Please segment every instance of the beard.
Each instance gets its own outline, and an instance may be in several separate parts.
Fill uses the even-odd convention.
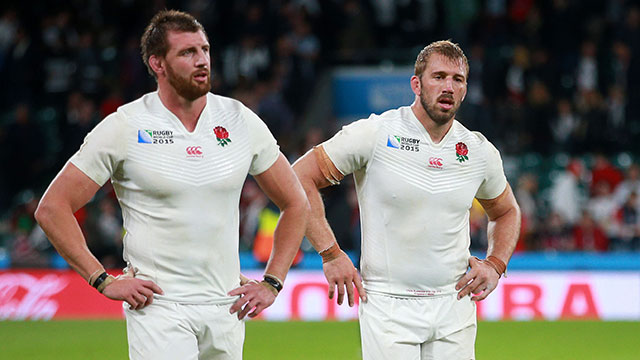
[[[433,104],[429,105],[426,98],[424,97],[425,91],[421,91],[420,102],[423,108],[430,118],[436,123],[440,125],[443,125],[450,121],[454,117],[457,112],[458,108],[460,107],[460,103],[456,104],[452,96],[445,96],[453,101],[454,101],[453,107],[449,110],[442,110],[439,106],[438,101],[439,97]]]
[[[207,82],[199,84],[194,84],[191,79],[191,76],[183,77],[177,74],[170,65],[167,64],[167,77],[170,84],[180,96],[190,101],[193,101],[208,93],[211,89],[211,84],[210,71],[207,75]]]

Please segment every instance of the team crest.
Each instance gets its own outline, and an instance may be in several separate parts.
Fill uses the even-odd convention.
[[[460,142],[456,144],[456,154],[457,160],[461,163],[468,160],[468,149],[466,144],[462,142]]]
[[[213,130],[218,142],[218,145],[225,147],[227,144],[231,142],[228,131],[223,127],[221,126],[217,126]]]

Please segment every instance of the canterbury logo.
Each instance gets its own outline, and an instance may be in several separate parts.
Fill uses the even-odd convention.
[[[431,157],[429,159],[429,167],[442,169],[443,165],[443,158]]]
[[[201,146],[190,146],[186,148],[186,151],[188,155],[201,155],[203,154]]]

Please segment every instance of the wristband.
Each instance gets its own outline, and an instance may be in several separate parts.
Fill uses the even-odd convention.
[[[273,275],[269,274],[265,274],[263,277],[263,281],[260,283],[265,283],[269,285],[275,289],[276,291],[275,295],[277,295],[283,288],[283,282],[277,277]]]
[[[506,278],[506,264],[501,260],[495,256],[491,255],[492,256],[488,256],[485,260],[482,260],[487,264],[494,268],[499,275],[500,276],[504,275]]]
[[[278,295],[278,290],[270,283],[264,280],[258,283],[263,286],[273,293],[275,297],[276,296]]]
[[[334,242],[334,244],[319,253],[323,260],[323,264],[332,260],[336,259],[342,252],[337,242]]]
[[[108,275],[105,270],[91,283],[91,286],[97,289],[98,289],[99,286],[107,279]]]
[[[104,289],[110,284],[114,281],[115,281],[115,277],[111,276],[113,275],[108,275],[104,280],[98,287],[97,285],[97,290],[101,293],[103,293]]]
[[[102,272],[104,272],[104,269],[98,269],[90,275],[87,281],[88,281],[89,285],[93,286],[94,277]]]

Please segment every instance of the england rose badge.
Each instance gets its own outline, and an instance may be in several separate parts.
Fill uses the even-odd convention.
[[[213,130],[218,142],[218,145],[224,146],[231,142],[228,131],[223,127],[221,126],[217,126]]]
[[[466,144],[462,142],[460,142],[456,144],[456,156],[458,161],[462,163],[463,162],[467,160],[468,160],[468,149]]]

